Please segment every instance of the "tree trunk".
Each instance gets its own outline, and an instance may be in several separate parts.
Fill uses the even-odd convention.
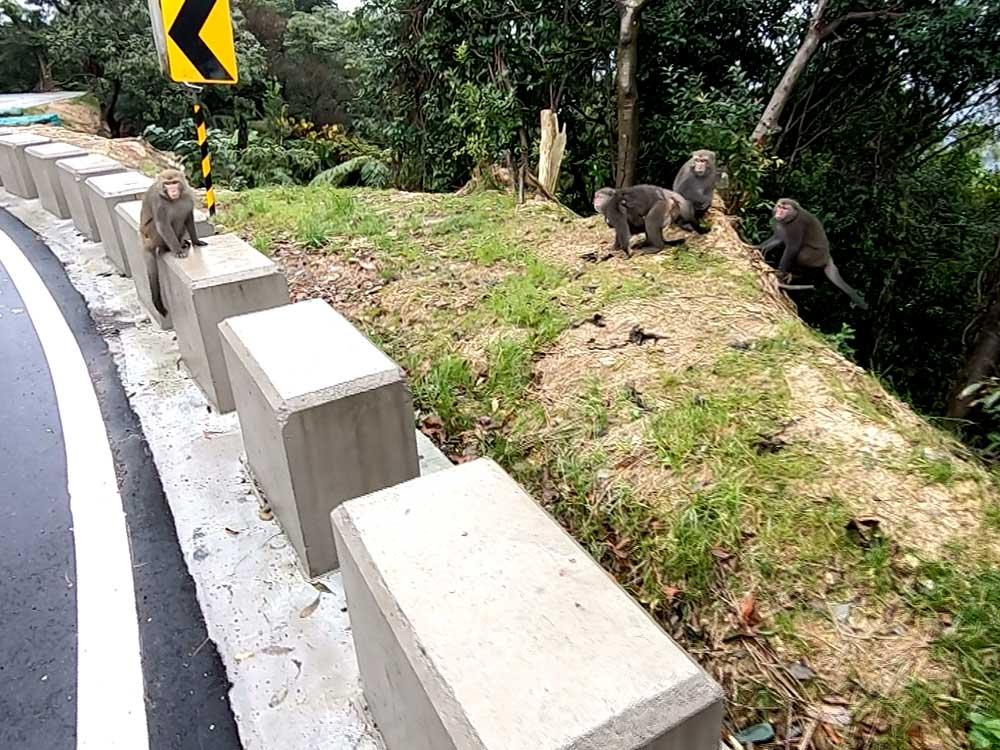
[[[108,102],[102,109],[102,118],[109,133],[109,137],[114,138],[120,137],[121,133],[121,124],[117,118],[116,111],[117,105],[121,90],[121,81],[116,79],[113,82],[112,92]]]
[[[636,80],[639,23],[641,10],[648,0],[619,0],[620,23],[617,53],[617,74],[618,148],[615,181],[618,188],[635,184],[638,149],[638,94]]]
[[[54,88],[54,82],[52,76],[52,63],[40,52],[36,52],[35,55],[39,70],[39,75],[37,85],[38,92],[45,93],[52,91]]]
[[[823,16],[829,0],[819,0],[814,10],[806,35],[774,92],[760,120],[752,133],[751,140],[758,147],[763,146],[767,138],[778,129],[778,122],[798,79],[825,36],[823,25]]]
[[[996,291],[994,302],[988,307],[971,353],[952,392],[946,411],[947,418],[962,419],[967,417],[972,408],[971,404],[978,394],[962,397],[963,393],[968,387],[982,382],[995,373],[1000,359],[1000,291]],[[998,252],[1000,252],[1000,242],[998,242]]]
[[[565,124],[560,131],[558,117],[552,110],[546,109],[541,112],[541,136],[538,173],[540,183],[548,193],[555,195],[558,183],[560,170],[567,139],[566,128]]]

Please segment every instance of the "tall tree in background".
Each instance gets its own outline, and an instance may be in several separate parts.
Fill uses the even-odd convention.
[[[818,0],[815,5],[804,37],[782,77],[751,136],[753,143],[758,146],[762,146],[769,136],[776,131],[785,107],[801,75],[821,44],[831,38],[841,26],[846,23],[881,18],[899,17],[901,14],[888,9],[874,10],[851,11],[827,20],[830,0]]]
[[[615,183],[618,188],[634,185],[636,180],[636,168],[639,151],[639,131],[637,74],[638,56],[638,40],[641,10],[648,0],[618,0],[619,14],[619,30],[616,63],[618,146],[615,175]]]
[[[46,34],[47,28],[46,19],[69,4],[43,0],[28,8],[15,0],[0,0],[0,90],[20,90],[30,88],[35,91],[46,92],[53,89],[52,66],[48,53]]]

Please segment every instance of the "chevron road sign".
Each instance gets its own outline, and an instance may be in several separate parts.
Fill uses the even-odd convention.
[[[238,77],[230,4],[230,0],[148,0],[161,67],[171,80],[178,83],[205,85],[217,84],[230,85],[237,83]]]

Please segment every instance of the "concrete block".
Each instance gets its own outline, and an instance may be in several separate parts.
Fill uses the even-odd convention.
[[[126,172],[125,167],[118,162],[103,155],[92,154],[88,156],[70,158],[57,162],[56,166],[60,183],[68,205],[70,216],[77,231],[90,241],[97,242],[101,240],[98,226],[89,200],[85,194],[84,182],[91,177]]]
[[[119,203],[141,199],[146,190],[154,183],[153,179],[137,172],[128,171],[86,178],[84,192],[91,206],[106,256],[122,275],[129,277],[131,273],[125,253],[115,208]]]
[[[720,688],[496,463],[482,459],[344,503],[331,514],[362,682],[371,712],[389,750],[718,750],[724,697]]]
[[[287,280],[274,263],[235,235],[225,234],[206,238],[207,246],[193,248],[187,258],[179,258],[172,254],[163,256],[165,275],[164,290],[166,303],[177,335],[180,352],[194,380],[219,412],[230,412],[236,408],[227,371],[218,325],[228,318],[289,304]]]
[[[33,199],[39,196],[26,159],[25,151],[27,147],[48,143],[51,139],[46,137],[26,132],[18,132],[0,136],[0,178],[7,192],[28,199]]]
[[[346,500],[403,482],[420,475],[412,403],[403,370],[323,300],[311,300],[263,312],[229,319],[219,326],[250,469],[296,550],[306,574],[311,578],[337,568],[337,558],[329,517],[332,510]]]
[[[56,165],[62,159],[87,155],[87,150],[74,145],[58,142],[51,142],[26,148],[25,152],[27,163],[35,185],[42,207],[50,213],[61,219],[70,219],[69,209]]]
[[[136,200],[119,203],[115,208],[119,232],[121,236],[127,262],[133,274],[137,295],[153,321],[163,330],[172,330],[172,323],[169,314],[165,317],[161,316],[152,304],[152,297],[148,278],[145,272],[135,272],[136,269],[144,269],[143,251],[139,230],[142,200]],[[207,212],[196,209],[195,214],[196,231],[200,239],[214,235],[215,231],[213,225],[209,222]],[[159,260],[161,289],[168,279],[161,256]]]
[[[3,178],[3,174],[5,170],[4,162],[6,157],[4,151],[5,150],[0,150],[0,187],[4,186]],[[4,136],[15,132],[14,128],[6,127],[0,127],[0,136]]]

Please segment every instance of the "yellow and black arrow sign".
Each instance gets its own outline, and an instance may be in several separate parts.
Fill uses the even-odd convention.
[[[238,77],[230,4],[230,0],[151,0],[150,5],[154,13],[154,29],[168,76],[175,82],[197,84],[236,84]]]

